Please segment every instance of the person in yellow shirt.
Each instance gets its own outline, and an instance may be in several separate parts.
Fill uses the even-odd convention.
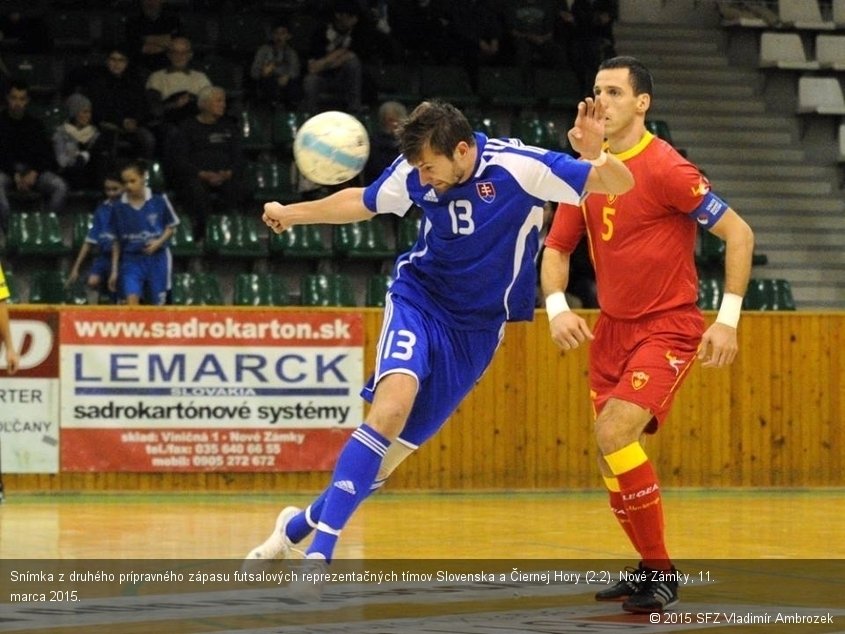
[[[10,293],[2,267],[0,265],[0,341],[5,344],[6,362],[6,367],[9,374],[13,374],[17,371],[19,363],[19,356],[12,343],[8,305],[8,301]]]

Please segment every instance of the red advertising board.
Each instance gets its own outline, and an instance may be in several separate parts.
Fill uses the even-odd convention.
[[[293,471],[330,469],[342,444],[361,420],[363,410],[359,392],[363,379],[363,321],[360,313],[344,312],[185,310],[141,311],[98,309],[66,309],[60,319],[61,361],[61,465],[66,471]]]

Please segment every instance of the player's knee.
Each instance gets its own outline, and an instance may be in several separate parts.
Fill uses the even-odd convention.
[[[601,416],[596,420],[595,427],[595,436],[597,445],[600,451],[601,455],[606,455],[614,452],[637,440],[637,435],[631,436],[623,429],[611,418],[602,418]]]
[[[384,405],[376,410],[376,408],[371,409],[366,421],[368,425],[390,441],[394,441],[403,429],[409,413],[408,410],[395,403],[389,403]]]

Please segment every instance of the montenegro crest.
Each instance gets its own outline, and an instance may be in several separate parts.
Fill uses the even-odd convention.
[[[489,181],[476,183],[477,192],[482,201],[486,203],[491,203],[495,199],[496,193],[493,183]]]
[[[631,383],[634,390],[640,390],[645,386],[649,379],[649,376],[646,372],[638,371],[633,373],[631,380]]]

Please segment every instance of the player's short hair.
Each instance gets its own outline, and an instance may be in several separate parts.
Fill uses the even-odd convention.
[[[474,147],[475,141],[471,126],[463,113],[450,103],[433,100],[423,102],[412,111],[409,117],[401,123],[397,132],[400,151],[409,162],[413,163],[419,160],[426,145],[434,152],[451,158],[457,145],[463,141]]]
[[[599,67],[599,71],[609,69],[627,68],[629,71],[629,77],[632,88],[635,95],[646,94],[653,98],[654,84],[652,74],[645,65],[636,58],[631,56],[617,56],[603,61]]]

